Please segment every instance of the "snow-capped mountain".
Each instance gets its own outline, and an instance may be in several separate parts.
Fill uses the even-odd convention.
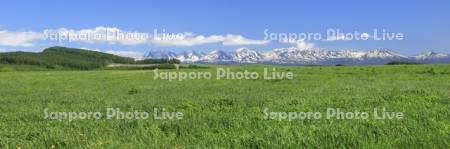
[[[269,51],[268,53],[263,55],[270,55],[271,58],[266,58],[265,61],[270,62],[268,63],[273,62],[281,64],[312,64],[321,63],[328,60],[333,59],[345,58],[350,55],[347,51],[333,51],[317,49],[300,49],[293,47],[294,48],[290,48],[274,49],[273,51]]]
[[[392,51],[387,49],[375,49],[377,50],[373,50],[368,52],[363,56],[366,58],[385,58],[383,59],[389,58],[393,59],[400,58],[408,58],[408,57]]]
[[[203,56],[199,62],[216,63],[222,63],[233,62],[233,56],[225,52],[219,50],[215,50]]]
[[[338,64],[349,65],[362,65],[383,64],[395,61],[402,61],[428,63],[450,63],[450,56],[446,54],[441,54],[432,52],[428,52],[415,56],[406,56],[388,49],[377,49],[369,51],[339,50],[313,49],[301,49],[294,47],[289,48],[281,48],[263,52],[259,52],[256,50],[245,48],[239,48],[232,52],[227,52],[216,50],[208,53],[186,52],[177,53],[168,51],[150,51],[146,56],[146,58],[176,58],[185,63],[257,63],[272,64],[295,65],[334,65]]]
[[[152,50],[154,51],[150,51],[146,54],[144,56],[146,59],[157,58],[171,59],[179,57],[178,56],[178,54],[174,52],[163,50]]]
[[[429,51],[431,52],[425,52],[416,56],[414,56],[416,59],[421,60],[434,59],[438,59],[449,58],[449,55],[445,54],[442,54],[433,52]]]
[[[181,54],[179,54],[176,58],[181,61],[183,62],[190,63],[196,62],[202,60],[202,59],[205,54],[196,52],[186,52],[186,51]]]
[[[261,60],[262,60],[263,55],[256,51],[251,49],[243,48],[239,48],[241,49],[237,49],[233,54],[233,61],[240,63],[257,63]]]
[[[446,54],[442,54],[433,52],[429,51],[431,52],[425,52],[413,57],[414,59],[415,57],[416,61],[424,63],[444,63],[450,61],[450,55]]]
[[[357,62],[357,64],[364,65],[372,65],[390,63],[388,62],[396,61],[413,62],[413,60],[409,57],[387,49],[376,49],[367,52],[364,54],[362,56]]]

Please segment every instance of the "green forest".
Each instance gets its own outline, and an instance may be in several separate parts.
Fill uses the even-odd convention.
[[[73,48],[59,47],[51,47],[45,49],[41,52],[37,53],[29,52],[14,52],[0,53],[0,64],[7,65],[11,67],[24,66],[28,67],[32,66],[37,67],[48,69],[67,70],[91,70],[105,67],[109,64],[115,63],[122,64],[171,64],[180,63],[179,60],[173,59],[148,59],[135,61],[133,58],[129,58],[101,52]]]

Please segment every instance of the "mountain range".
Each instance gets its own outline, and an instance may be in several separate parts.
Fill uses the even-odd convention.
[[[232,52],[226,52],[219,50],[215,50],[208,53],[196,52],[189,52],[187,51],[178,53],[170,51],[149,51],[143,58],[166,58],[170,59],[175,58],[184,63],[197,63],[220,64],[254,64],[258,63],[263,64],[299,65],[335,65],[339,64],[344,65],[375,65],[384,64],[395,61],[425,63],[450,63],[450,54],[443,54],[432,52],[427,52],[412,56],[406,56],[388,49],[377,49],[369,51],[334,50],[316,49],[301,49],[294,47],[289,48],[284,48],[274,49],[270,51],[262,52],[258,52],[257,50],[246,48],[239,48]]]

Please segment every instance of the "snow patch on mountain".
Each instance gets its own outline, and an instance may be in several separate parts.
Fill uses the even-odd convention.
[[[335,65],[337,64],[354,65],[384,64],[393,61],[406,61],[431,63],[450,62],[450,57],[446,54],[441,54],[432,52],[428,52],[415,56],[406,56],[388,49],[377,49],[369,51],[347,50],[337,50],[315,49],[302,49],[295,47],[289,48],[280,48],[262,52],[258,52],[257,50],[246,48],[239,48],[232,52],[226,52],[219,50],[215,50],[208,53],[186,52],[177,53],[169,51],[150,51],[144,56],[147,58],[176,58],[185,63],[254,63],[275,64],[298,65],[308,65],[312,64],[317,65]]]

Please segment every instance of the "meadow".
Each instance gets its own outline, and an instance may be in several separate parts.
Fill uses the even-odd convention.
[[[338,148],[450,148],[450,65],[414,65],[321,67],[323,66],[298,67],[258,65],[209,65],[210,68],[196,69],[162,70],[163,71],[199,71],[214,72],[216,67],[225,67],[237,71],[245,70],[262,72],[265,67],[294,73],[294,79],[290,80],[283,79],[269,80],[260,79],[252,80],[194,80],[172,81],[154,79],[152,70],[103,70],[81,71],[22,71],[0,72],[0,148]],[[319,119],[278,120],[265,118],[264,109],[275,111],[314,111],[325,112],[327,108],[339,108],[344,111],[371,111],[375,108],[384,108],[390,111],[397,111],[405,113],[403,119]],[[108,108],[119,108],[123,111],[146,111],[152,114],[155,108],[177,111],[184,113],[183,119],[160,120],[151,118],[147,119],[90,119],[62,120],[44,119],[44,111],[47,107],[51,111],[97,111],[104,112]]]

